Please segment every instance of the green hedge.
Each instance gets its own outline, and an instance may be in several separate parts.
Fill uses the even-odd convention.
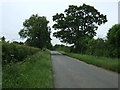
[[[9,63],[14,62],[21,61],[25,58],[30,55],[32,55],[37,52],[41,50],[37,48],[36,48],[23,45],[21,45],[13,43],[2,43],[2,61],[3,65]]]
[[[17,63],[13,63],[6,65],[5,64],[2,68],[2,86],[3,90],[5,88],[13,88],[13,90],[17,88],[53,88],[53,81],[52,70],[52,66],[50,52],[46,50],[47,51],[42,51],[41,49],[41,51],[36,53],[36,54],[29,56],[23,60],[25,60],[25,62],[23,61]]]

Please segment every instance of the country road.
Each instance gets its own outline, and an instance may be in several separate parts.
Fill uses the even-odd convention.
[[[87,64],[83,62],[67,56],[61,54],[56,51],[51,51],[51,55],[53,68],[54,78],[54,82],[55,88],[118,88],[118,74],[101,68],[99,68],[95,66]]]

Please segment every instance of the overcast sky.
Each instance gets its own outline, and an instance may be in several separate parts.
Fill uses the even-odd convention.
[[[38,14],[40,16],[46,16],[48,21],[50,21],[49,26],[52,28],[52,26],[54,23],[52,20],[52,16],[56,14],[56,13],[60,13],[64,12],[64,10],[68,8],[69,5],[75,5],[79,6],[84,4],[83,3],[93,6],[100,12],[105,15],[107,15],[108,22],[107,23],[100,26],[97,31],[97,35],[96,38],[105,38],[106,35],[108,31],[113,25],[118,23],[118,0],[5,0],[1,0],[0,3],[0,36],[5,36],[7,40],[14,41],[24,41],[19,37],[18,33],[23,27],[23,22],[27,19],[33,14]],[[60,43],[60,41],[51,35],[52,40],[52,44],[54,45],[58,43]],[[51,31],[54,32],[54,29]]]

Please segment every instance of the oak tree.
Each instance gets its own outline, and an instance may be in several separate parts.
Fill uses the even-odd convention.
[[[107,20],[106,15],[101,14],[101,13],[92,6],[84,4],[81,6],[70,5],[68,9],[65,9],[64,13],[57,14],[53,16],[53,20],[55,23],[53,26],[54,29],[58,31],[53,34],[57,39],[58,37],[61,41],[62,42],[70,44],[74,44],[74,47],[81,52],[83,51],[84,45],[89,39],[85,39],[88,38],[92,38],[96,35],[96,31],[99,25],[103,24],[103,23],[107,22]]]

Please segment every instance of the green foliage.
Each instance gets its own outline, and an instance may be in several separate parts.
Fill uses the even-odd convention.
[[[70,47],[66,46],[61,44],[62,45],[56,44],[54,47],[55,50],[60,51],[70,52]]]
[[[74,44],[71,48],[71,52],[79,53],[84,54],[85,54],[87,49],[88,43],[91,39],[89,37],[85,37],[83,38],[81,39],[83,40],[79,40],[75,43],[77,43],[74,47]]]
[[[119,57],[120,59],[120,24],[114,24],[116,25],[112,26],[112,28],[110,28],[107,34],[108,43],[110,44],[110,48],[111,52],[110,50],[110,55],[114,57]]]
[[[104,56],[105,58],[105,56],[109,57],[109,51],[108,47],[107,49],[108,45],[107,41],[102,39],[103,38],[100,38],[96,39],[92,39],[88,42],[87,47],[86,53],[91,55],[98,56]]]
[[[24,28],[20,30],[19,34],[21,38],[27,38],[26,43],[28,45],[40,48],[44,48],[45,47],[49,48],[50,45],[51,47],[50,39],[51,41],[50,34],[51,32],[50,27],[47,26],[49,22],[46,18],[47,17],[42,16],[42,17],[37,15],[36,13],[36,15],[32,15],[28,20],[27,18],[23,24]]]
[[[87,47],[86,54],[88,54],[98,56],[110,57],[115,58],[120,58],[120,53],[119,55],[120,51],[120,41],[119,43],[120,39],[120,25],[118,24],[116,24],[110,28],[107,34],[107,39],[105,40],[101,39],[103,38],[93,39],[89,40],[88,45],[87,43]]]
[[[56,31],[57,28],[59,30],[53,34],[56,38],[59,38],[62,42],[72,44],[74,44],[74,46],[78,51],[83,52],[84,47],[84,43],[82,42],[86,42],[86,38],[91,39],[89,38],[93,38],[96,34],[96,31],[99,25],[103,24],[103,23],[107,22],[106,15],[100,14],[101,13],[97,11],[94,7],[84,4],[83,5],[78,7],[79,6],[70,5],[69,8],[64,11],[64,13],[58,14],[57,12],[57,14],[53,16],[53,21],[57,22],[53,25],[53,27]]]
[[[25,58],[30,55],[32,55],[37,52],[41,50],[37,48],[36,48],[23,45],[21,45],[14,43],[2,43],[2,63],[5,64],[13,62],[21,61]]]
[[[107,34],[107,38],[105,39],[100,38],[94,39],[95,38],[91,39],[87,37],[84,37],[82,41],[77,41],[78,44],[75,46],[71,46],[70,51],[73,52],[77,53],[86,54],[97,56],[109,57],[116,58],[120,58],[120,53],[119,55],[120,51],[120,41],[119,43],[120,37],[120,25],[117,24],[115,25],[111,28],[110,29]]]
[[[63,53],[74,58],[76,58],[89,64],[91,64],[104,68],[117,72],[119,72],[120,74],[120,69],[118,63],[118,59],[109,58],[101,57],[97,57],[89,55],[84,55],[72,53]]]
[[[4,35],[1,39],[2,42],[5,42],[6,37],[5,39]]]
[[[52,70],[52,66],[50,58],[50,53],[47,51],[41,51],[33,55],[28,57],[24,60],[25,62],[22,61],[17,63],[14,63],[3,66],[3,70],[2,85],[3,88],[53,88],[53,83]]]
[[[13,41],[12,43],[14,43],[24,45],[24,43],[22,42]]]

